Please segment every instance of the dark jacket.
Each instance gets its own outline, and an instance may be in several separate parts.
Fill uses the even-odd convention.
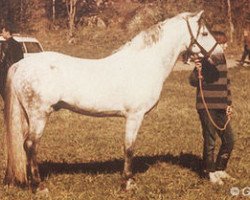
[[[17,62],[23,58],[24,57],[22,48],[20,44],[15,40],[11,37],[2,44],[2,49],[1,47],[2,55],[2,63],[3,67],[8,69],[11,65]]]
[[[20,44],[15,40],[12,37],[2,43],[1,47],[1,51],[0,56],[1,54],[0,63],[0,92],[3,98],[3,96],[5,85],[6,80],[7,76],[7,73],[10,66],[15,63],[22,59],[24,56],[22,48]]]
[[[212,55],[210,58],[213,64],[204,58],[202,61],[202,74],[203,78],[202,83],[202,88],[204,96],[205,101],[209,109],[226,109],[228,105],[232,104],[231,98],[230,83],[227,72],[227,67],[225,58],[224,54],[216,55]],[[198,73],[196,67],[192,72],[189,78],[189,81],[192,86],[197,87],[196,100],[196,106],[197,110],[201,109],[205,109],[202,99],[199,84]]]

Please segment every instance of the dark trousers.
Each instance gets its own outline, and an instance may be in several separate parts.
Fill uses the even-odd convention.
[[[202,109],[203,110],[198,110],[198,112],[200,119],[202,127],[203,137],[204,141],[203,148],[203,158],[204,170],[207,172],[212,172],[218,170],[225,170],[231,154],[234,144],[234,137],[232,129],[229,123],[224,131],[221,131],[216,128],[211,122],[207,114],[206,110]],[[209,110],[212,117],[218,126],[223,127],[227,119],[225,110],[216,109]],[[216,161],[215,160],[214,155],[215,147],[216,135],[217,133],[221,140],[221,145],[218,153]]]
[[[9,70],[0,65],[0,95],[1,95],[3,100],[4,100],[5,92],[5,88],[7,76],[7,71]]]
[[[246,44],[244,47],[244,49],[241,60],[239,61],[242,63],[244,63],[245,60],[248,55],[248,59],[250,60],[250,50],[247,46]]]

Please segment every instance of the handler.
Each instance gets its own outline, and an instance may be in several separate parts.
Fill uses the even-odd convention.
[[[203,165],[204,171],[212,183],[224,184],[223,183],[222,179],[227,178],[232,178],[225,172],[234,144],[234,138],[232,129],[229,122],[224,130],[220,130],[212,123],[212,119],[219,127],[223,127],[227,121],[227,116],[230,116],[232,111],[231,105],[232,103],[231,99],[230,82],[228,78],[226,60],[224,54],[217,55],[213,55],[209,58],[195,59],[195,68],[189,77],[189,81],[192,86],[197,87],[196,106],[201,123],[204,142],[203,147]],[[217,133],[222,141],[216,161],[214,157],[216,134]],[[214,36],[219,44],[227,42],[224,37],[224,40],[220,40],[221,36],[221,31],[219,34]],[[201,79],[202,88],[200,88],[199,81],[199,75]],[[197,71],[202,70],[202,78]],[[202,93],[206,104],[206,106],[202,99]]]
[[[248,59],[250,62],[250,30],[246,29],[244,31],[244,48],[240,62],[240,66],[241,64],[243,67],[246,58],[248,55]]]
[[[6,41],[2,43],[1,47],[0,70],[0,92],[3,99],[4,99],[4,93],[7,76],[8,70],[11,65],[19,61],[20,60],[24,57],[21,45],[12,37],[12,30],[9,25],[5,25],[2,29],[2,35],[3,37]]]

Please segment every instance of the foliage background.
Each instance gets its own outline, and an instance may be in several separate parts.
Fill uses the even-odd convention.
[[[221,29],[228,33],[229,32],[228,9],[228,0],[146,0],[77,0],[77,9],[75,21],[75,25],[77,29],[82,29],[91,24],[89,19],[95,16],[106,24],[104,26],[112,26],[116,25],[123,26],[132,18],[142,13],[144,25],[150,25],[155,22],[177,14],[177,13],[185,11],[196,11],[204,9],[208,21],[213,29]],[[33,32],[42,32],[56,28],[57,29],[67,29],[68,25],[68,16],[66,6],[66,1],[74,1],[72,0],[55,0],[55,13],[53,16],[53,0],[0,0],[0,22],[3,23],[7,22],[12,23],[17,32],[25,32],[30,34]],[[231,6],[232,21],[235,28],[234,37],[234,41],[239,44],[242,40],[242,32],[244,27],[250,23],[250,2],[247,0],[230,0]],[[146,7],[148,9],[142,9]]]

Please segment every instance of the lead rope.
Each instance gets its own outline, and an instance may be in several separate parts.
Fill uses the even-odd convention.
[[[211,122],[214,126],[215,127],[219,130],[222,131],[224,131],[226,128],[231,119],[231,114],[227,115],[227,120],[224,126],[223,127],[219,127],[214,121],[211,115],[207,106],[207,104],[204,97],[202,86],[202,77],[203,79],[202,75],[201,68],[200,66],[198,69],[198,74],[199,84],[200,92],[202,100],[203,103],[206,111]],[[199,61],[198,58],[194,61],[197,62]]]

